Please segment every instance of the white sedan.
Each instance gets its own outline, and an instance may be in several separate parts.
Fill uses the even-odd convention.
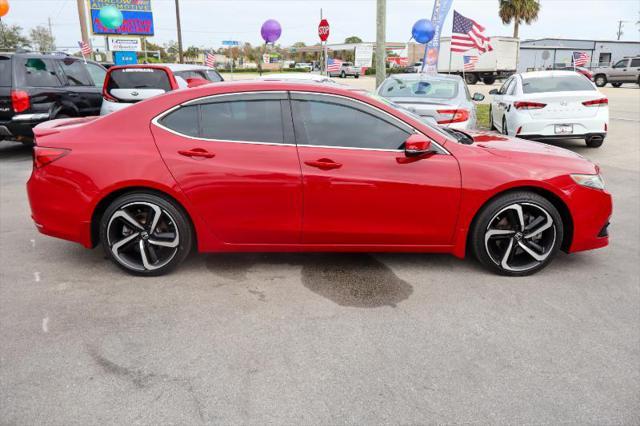
[[[609,120],[608,99],[585,77],[572,71],[537,71],[513,75],[498,89],[490,91],[493,96],[490,109],[491,128],[506,134],[536,140],[545,140],[575,138],[584,139],[588,147],[597,147],[601,146],[607,133]]]

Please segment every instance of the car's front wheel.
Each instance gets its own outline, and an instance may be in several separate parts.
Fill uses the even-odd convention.
[[[182,209],[167,198],[152,193],[137,192],[124,195],[113,201],[103,214],[100,226],[100,237],[106,253],[116,264],[128,272],[136,275],[155,276],[167,273],[185,259],[191,250],[193,238],[190,223]]]
[[[552,261],[562,244],[563,236],[563,224],[560,214],[553,204],[538,194],[526,191],[518,191],[499,196],[484,207],[475,220],[470,239],[470,247],[478,260],[486,267],[501,274],[511,276],[523,276],[532,274],[542,269]]]
[[[340,78],[346,78],[346,74],[345,71],[342,71],[340,75]]]
[[[594,83],[595,83],[597,87],[604,87],[607,83],[607,79],[605,75],[596,75],[594,79]]]
[[[620,82],[614,82],[612,83],[611,83],[613,87],[618,88],[622,86],[622,83]]]

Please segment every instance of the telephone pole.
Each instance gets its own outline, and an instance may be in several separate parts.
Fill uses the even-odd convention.
[[[377,0],[377,5],[376,22],[377,26],[376,37],[376,88],[383,82],[386,77],[386,32],[386,0]]]
[[[90,42],[88,34],[86,15],[85,0],[77,0],[77,5],[81,34],[82,41],[90,45]]]
[[[177,31],[178,53],[179,63],[183,63],[183,55],[181,25],[179,4],[179,0],[175,0],[176,17],[177,25]]]

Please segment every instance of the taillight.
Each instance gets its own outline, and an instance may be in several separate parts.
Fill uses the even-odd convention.
[[[34,149],[34,168],[40,168],[57,160],[70,153],[70,150],[66,149],[41,147],[35,146]]]
[[[522,110],[540,109],[544,108],[547,105],[543,103],[524,101],[518,101],[514,102],[514,107],[519,110]]]
[[[608,105],[608,99],[606,98],[601,98],[599,99],[587,101],[582,102],[583,105],[589,107],[604,105]]]
[[[29,94],[22,90],[11,90],[11,96],[12,106],[15,113],[19,113],[29,109],[30,107],[30,101]]]
[[[445,118],[438,121],[438,124],[448,124],[453,123],[464,122],[469,119],[469,111],[462,109],[448,109],[446,110],[437,110],[437,113],[441,115],[449,115],[450,117]]]

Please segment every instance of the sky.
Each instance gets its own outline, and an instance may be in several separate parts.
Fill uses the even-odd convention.
[[[180,0],[184,47],[219,48],[222,40],[233,39],[254,44],[261,43],[259,28],[266,19],[277,19],[284,29],[278,44],[288,46],[300,40],[310,45],[318,42],[317,30],[321,7],[331,26],[329,43],[343,42],[346,37],[357,35],[365,41],[375,41],[375,22],[376,0]],[[522,26],[520,32],[521,39],[552,37],[615,40],[619,20],[625,20],[622,40],[640,40],[640,26],[635,23],[640,20],[640,0],[541,0],[541,11],[537,22],[530,26]],[[27,30],[38,25],[46,25],[49,17],[58,48],[75,47],[80,37],[76,0],[9,0],[11,9],[2,20],[9,24],[17,24]],[[404,42],[409,41],[412,25],[416,20],[431,17],[433,0],[387,0],[387,41]],[[454,0],[452,8],[486,27],[489,36],[512,36],[512,25],[503,25],[498,16],[498,0]],[[176,39],[176,30],[174,0],[152,0],[156,36],[149,40],[161,44]],[[450,35],[453,12],[451,10],[444,25],[443,36]],[[93,43],[96,47],[103,43],[104,37],[93,37]]]

